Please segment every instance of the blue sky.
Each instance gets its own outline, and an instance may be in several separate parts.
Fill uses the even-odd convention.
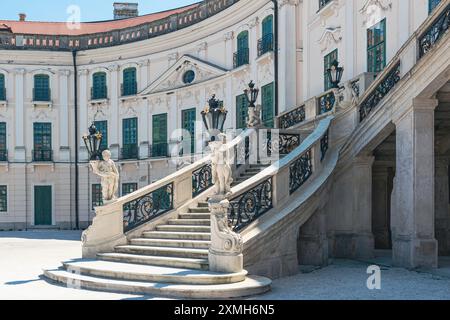
[[[36,21],[67,21],[70,15],[66,9],[72,5],[79,5],[81,16],[81,21],[86,21],[109,20],[113,18],[113,4],[114,0],[0,0],[2,4],[0,12],[0,20],[18,20],[18,13],[23,12],[27,14],[27,20]],[[130,0],[129,2],[135,2],[139,3],[139,11],[140,15],[155,12],[161,11],[198,2],[198,0]],[[116,2],[127,2],[122,0]]]

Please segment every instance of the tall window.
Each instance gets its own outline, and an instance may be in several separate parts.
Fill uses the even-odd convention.
[[[107,121],[95,121],[95,125],[97,130],[102,134],[102,140],[100,146],[100,150],[101,152],[107,149],[108,149],[108,130]]]
[[[273,51],[273,41],[274,43],[273,34],[273,15],[269,15],[263,20],[262,25],[262,37],[258,42],[258,56],[260,56],[267,52],[272,51]]]
[[[7,186],[3,185],[1,185],[0,188],[0,212],[7,212]]]
[[[242,31],[237,37],[237,51],[234,55],[234,67],[236,68],[238,67],[249,63],[249,35],[248,31]]]
[[[262,100],[262,120],[265,126],[269,127],[270,128],[274,127],[274,84],[273,82],[267,85],[266,85],[261,88]]]
[[[367,30],[367,38],[368,68],[368,72],[379,72],[383,70],[386,65],[386,18],[380,22]]]
[[[168,141],[167,130],[167,113],[163,114],[153,115],[152,122],[152,152],[151,157],[168,157],[168,146],[167,139]]]
[[[123,119],[123,144],[122,155],[123,159],[138,159],[138,118],[130,118],[128,119]]]
[[[34,90],[33,99],[34,101],[38,101],[49,102],[51,99],[49,84],[49,76],[47,75],[42,74],[38,75],[34,75]]]
[[[434,8],[438,6],[441,1],[442,0],[429,0],[429,13],[431,13],[434,9]]]
[[[196,114],[196,110],[197,109],[193,108],[192,109],[184,110],[182,112],[182,125],[183,129],[189,132],[190,136],[190,144],[191,148],[190,153],[193,154],[195,153],[195,128]]]
[[[0,101],[5,101],[6,99],[6,93],[5,80],[5,76],[4,74],[0,74]]]
[[[134,68],[128,68],[123,71],[123,79],[122,92],[122,96],[128,96],[137,94],[137,89],[136,72],[136,68],[132,67]]]
[[[331,80],[328,75],[327,72],[328,69],[331,68],[331,65],[333,61],[338,60],[338,51],[336,48],[335,50],[328,54],[324,57],[324,90],[326,91],[332,88]]]
[[[236,123],[237,129],[243,129],[247,127],[247,123],[246,125],[248,114],[248,102],[246,97],[245,94],[243,94],[236,97]]]
[[[0,161],[6,161],[8,160],[7,149],[7,140],[6,123],[4,122],[0,122]]]
[[[124,196],[132,193],[138,190],[138,184],[136,183],[126,183],[122,184],[122,196]]]
[[[95,207],[98,207],[103,205],[102,195],[102,191],[101,184],[93,184],[92,187],[92,209],[95,209]]]
[[[104,72],[98,72],[94,74],[93,75],[93,86],[91,92],[91,98],[92,100],[105,99],[107,98],[107,86],[106,73]]]
[[[33,161],[52,161],[52,140],[51,123],[33,123],[34,140]]]

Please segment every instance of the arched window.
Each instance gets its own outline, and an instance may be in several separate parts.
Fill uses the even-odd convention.
[[[260,56],[267,52],[272,51],[273,51],[273,44],[274,40],[273,33],[273,15],[270,15],[265,18],[264,19],[262,23],[262,37],[258,42],[258,56]]]
[[[5,80],[5,76],[4,74],[0,74],[0,101],[5,101],[6,99],[6,93]]]
[[[91,90],[91,96],[92,100],[105,99],[107,98],[107,96],[106,73],[104,72],[98,72],[93,74],[93,86]]]
[[[132,67],[128,68],[123,71],[123,79],[122,92],[122,96],[128,96],[137,94],[137,89],[136,72],[136,68]]]
[[[51,97],[49,85],[49,76],[44,74],[39,74],[34,76],[34,82],[33,99],[34,101],[38,101],[49,102],[51,99]]]
[[[237,37],[237,51],[234,56],[234,66],[235,68],[249,63],[249,35],[248,31],[242,31]]]

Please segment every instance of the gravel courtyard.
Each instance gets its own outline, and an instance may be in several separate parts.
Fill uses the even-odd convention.
[[[444,265],[449,267],[437,271],[432,274],[425,272],[414,272],[382,265],[386,260],[380,259],[373,262],[362,262],[343,260],[335,260],[328,268],[305,270],[295,276],[274,281],[272,291],[264,295],[252,299],[312,300],[319,299],[380,299],[425,299],[450,300],[450,263]],[[0,232],[0,300],[21,299],[78,300],[162,299],[155,297],[76,290],[50,284],[41,278],[42,269],[49,269],[58,267],[62,261],[80,258],[81,253],[80,232],[68,231],[33,231],[29,232]],[[366,283],[368,278],[367,267],[377,261],[381,263],[381,290],[368,290]]]

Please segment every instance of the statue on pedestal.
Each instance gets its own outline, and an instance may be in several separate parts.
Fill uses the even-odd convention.
[[[119,183],[119,173],[117,168],[113,160],[111,160],[111,153],[108,149],[102,152],[103,160],[95,161],[89,161],[95,175],[101,176],[102,195],[104,204],[111,203],[117,199],[116,193],[117,194]]]
[[[248,109],[248,120],[247,124],[248,128],[255,128],[261,125],[262,124],[261,115],[261,105],[256,105],[258,106],[250,106]]]
[[[215,193],[216,196],[223,196],[223,198],[231,194],[231,185],[233,181],[232,176],[232,171],[231,166],[229,162],[228,151],[226,145],[226,136],[223,134],[219,134],[219,141],[214,141],[209,143],[212,153],[212,182],[214,183]]]

